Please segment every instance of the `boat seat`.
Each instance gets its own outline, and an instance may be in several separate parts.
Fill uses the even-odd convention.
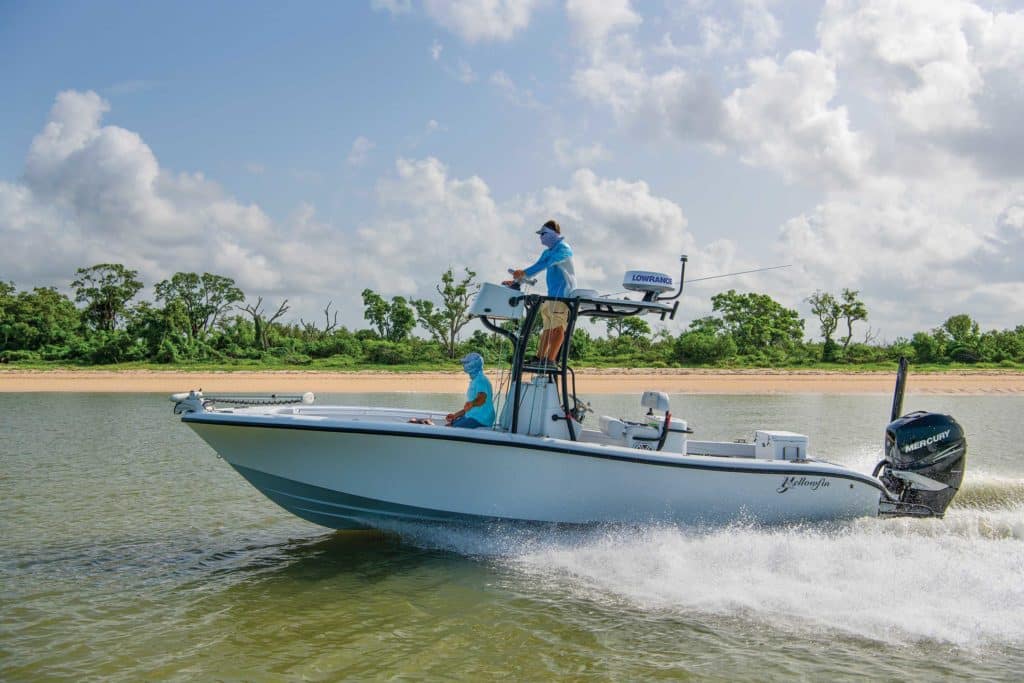
[[[661,435],[661,430],[655,427],[646,424],[632,423],[627,426],[627,436],[632,439],[637,439],[647,441],[657,441]]]
[[[636,440],[645,442],[656,441],[660,438],[660,430],[647,424],[627,421],[609,416],[600,416],[599,423],[601,432],[614,439],[625,441],[628,445]]]
[[[599,424],[601,432],[613,438],[618,439],[624,438],[626,432],[627,426],[623,421],[610,416],[603,415],[599,417]]]

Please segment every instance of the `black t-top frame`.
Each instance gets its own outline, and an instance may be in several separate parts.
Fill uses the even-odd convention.
[[[577,297],[567,298],[525,294],[511,297],[509,304],[513,307],[523,302],[525,314],[518,332],[512,332],[501,327],[485,316],[479,317],[486,328],[509,339],[513,345],[512,371],[510,394],[507,400],[513,401],[510,433],[517,433],[519,414],[522,376],[524,372],[543,373],[559,385],[563,416],[554,419],[566,419],[570,440],[577,440],[574,423],[571,417],[576,406],[570,404],[570,395],[575,405],[575,373],[568,365],[573,332],[580,317],[597,318],[622,318],[651,313],[659,315],[661,320],[674,318],[682,292],[687,258],[684,254],[681,258],[682,265],[678,290],[672,297],[658,298],[650,293],[641,301],[600,297]],[[568,308],[568,322],[557,365],[530,366],[525,362],[529,338],[542,304],[547,301],[564,302]],[[569,378],[572,374],[572,393],[569,392]],[[665,303],[674,300],[673,304]]]

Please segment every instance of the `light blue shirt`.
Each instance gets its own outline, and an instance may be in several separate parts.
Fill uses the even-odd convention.
[[[537,262],[524,270],[527,276],[533,276],[546,269],[546,278],[549,297],[569,297],[576,286],[572,249],[563,238],[557,243],[543,252]]]
[[[486,399],[483,405],[473,407],[465,413],[466,417],[470,418],[487,427],[492,426],[495,420],[495,410],[492,398],[493,394],[492,385],[483,372],[479,372],[476,376],[471,379],[466,396],[468,401],[474,401],[479,393],[485,393]]]

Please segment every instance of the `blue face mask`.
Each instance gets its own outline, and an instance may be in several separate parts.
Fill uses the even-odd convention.
[[[540,234],[540,239],[542,243],[546,248],[550,248],[557,244],[562,238],[562,236],[550,229],[546,229]]]
[[[463,364],[463,369],[470,377],[474,377],[482,371],[483,367],[483,359],[479,354],[473,353]]]

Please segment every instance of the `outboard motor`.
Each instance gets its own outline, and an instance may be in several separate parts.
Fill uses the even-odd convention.
[[[885,434],[885,458],[876,469],[882,468],[881,481],[898,499],[882,509],[883,514],[922,516],[941,516],[961,485],[964,473],[967,446],[963,428],[950,416],[932,412],[917,411],[894,420],[887,426]]]
[[[880,514],[924,517],[941,516],[959,488],[963,479],[966,456],[966,438],[960,425],[949,415],[919,411],[901,416],[909,362],[906,358],[900,357],[897,378],[889,424],[886,428],[884,458],[875,468],[873,477],[882,469],[880,480],[890,493],[890,498],[880,502]]]

